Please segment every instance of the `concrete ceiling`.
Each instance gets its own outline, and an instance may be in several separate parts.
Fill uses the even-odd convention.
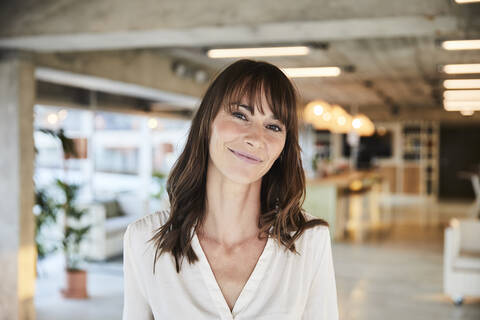
[[[284,0],[245,1],[201,0],[194,1],[180,0],[157,1],[151,0],[129,1],[106,0],[94,1],[58,0],[42,1],[27,0],[21,1],[3,1],[0,7],[0,48],[31,50],[38,52],[62,52],[80,56],[87,51],[150,50],[190,63],[203,66],[214,73],[233,61],[229,59],[210,59],[203,54],[206,47],[225,46],[256,46],[264,44],[299,44],[307,42],[328,42],[328,49],[316,49],[307,56],[262,59],[283,67],[322,66],[354,66],[354,72],[344,73],[339,78],[305,78],[294,80],[305,101],[319,98],[353,108],[382,110],[389,112],[405,108],[426,110],[441,109],[441,80],[446,76],[438,71],[438,66],[449,63],[480,63],[480,50],[450,52],[438,47],[438,40],[480,38],[480,4],[460,5],[450,0],[406,0],[396,1],[374,0],[311,0],[288,1]]]

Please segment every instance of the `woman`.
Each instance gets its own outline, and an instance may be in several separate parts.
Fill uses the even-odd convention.
[[[329,231],[326,223],[303,212],[301,208],[305,192],[305,177],[301,162],[296,105],[296,95],[292,82],[276,67],[267,63],[248,60],[240,60],[227,67],[210,85],[193,119],[186,145],[168,178],[167,187],[171,209],[143,217],[128,226],[124,239],[124,302],[123,319],[338,319],[337,301]]]

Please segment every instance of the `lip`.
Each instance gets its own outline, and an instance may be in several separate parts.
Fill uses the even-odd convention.
[[[258,163],[262,162],[261,160],[254,156],[247,153],[241,152],[236,151],[229,148],[228,148],[232,153],[242,160],[243,160],[249,163]]]

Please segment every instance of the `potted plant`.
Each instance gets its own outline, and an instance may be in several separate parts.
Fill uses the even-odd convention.
[[[61,290],[64,297],[69,298],[79,298],[83,299],[88,298],[87,287],[87,271],[81,268],[81,264],[83,260],[81,253],[80,246],[91,226],[81,224],[81,220],[86,213],[86,209],[79,209],[75,204],[78,192],[80,186],[75,184],[68,184],[57,178],[56,184],[63,193],[64,201],[57,206],[64,212],[64,236],[62,240],[62,247],[65,255],[66,275],[66,279],[67,287]]]
[[[60,189],[63,199],[62,201],[56,203],[56,207],[64,214],[63,236],[61,240],[62,247],[65,255],[66,277],[66,288],[60,290],[65,298],[88,298],[87,287],[87,271],[80,268],[83,260],[81,253],[80,246],[91,226],[87,225],[82,225],[81,219],[86,213],[86,209],[79,209],[75,204],[80,186],[75,184],[68,183],[60,179],[56,179],[56,186]],[[67,171],[66,160],[78,158],[86,158],[86,155],[80,156],[77,151],[77,147],[74,140],[66,136],[63,129],[56,130],[46,129],[40,129],[41,132],[52,136],[61,142],[63,154],[63,167],[66,175]]]
[[[52,224],[56,223],[58,209],[54,200],[47,192],[46,189],[36,188],[35,193],[35,205],[34,209],[35,219],[35,238],[37,254],[38,259],[42,260],[49,254],[57,250],[57,246],[48,243],[48,239],[42,234],[42,230],[46,228]],[[37,268],[37,274],[39,273]]]

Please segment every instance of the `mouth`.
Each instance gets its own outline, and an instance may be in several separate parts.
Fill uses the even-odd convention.
[[[258,163],[262,162],[260,159],[254,156],[243,152],[239,152],[228,148],[231,152],[239,158],[250,163]]]

